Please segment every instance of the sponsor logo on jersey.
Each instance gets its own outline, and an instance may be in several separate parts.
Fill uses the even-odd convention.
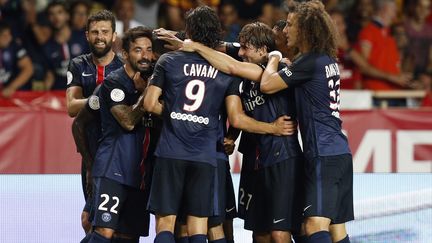
[[[188,121],[192,122],[197,123],[208,125],[209,123],[209,118],[190,114],[180,113],[175,112],[171,112],[170,116],[172,119],[179,120]]]

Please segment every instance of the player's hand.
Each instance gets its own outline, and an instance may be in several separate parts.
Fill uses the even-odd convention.
[[[284,63],[289,66],[290,65],[293,63],[287,58],[283,58],[282,57],[281,62]]]
[[[182,50],[188,52],[193,52],[195,51],[195,47],[196,43],[190,39],[186,39],[183,41],[183,45],[181,49]]]
[[[165,28],[160,28],[155,30],[154,29],[153,33],[156,34],[157,38],[161,40],[163,40],[169,43],[170,44],[165,44],[164,47],[171,50],[177,50],[183,47],[183,41],[178,38],[175,36],[176,32],[164,29]]]
[[[225,136],[224,141],[224,149],[227,155],[231,155],[234,151],[235,147],[235,141],[233,139],[227,138]]]
[[[291,120],[292,119],[288,116],[285,115],[278,118],[272,123],[274,127],[274,131],[273,134],[277,136],[291,135],[295,132],[297,128],[297,124],[296,122]]]

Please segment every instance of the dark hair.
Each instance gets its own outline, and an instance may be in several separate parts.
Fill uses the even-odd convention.
[[[258,49],[263,47],[267,47],[266,48],[268,52],[275,50],[276,44],[275,46],[274,34],[271,28],[267,25],[263,23],[259,22],[254,22],[244,26],[239,34],[238,39],[240,43],[245,44],[249,44]]]
[[[140,26],[130,29],[124,33],[124,35],[122,38],[122,46],[123,50],[128,51],[129,51],[130,45],[131,43],[135,42],[136,39],[146,37],[144,38],[148,38],[151,41],[153,41],[152,34],[152,29],[143,26]]]
[[[278,31],[282,31],[285,27],[287,22],[286,20],[278,20],[273,27],[275,29]]]
[[[6,30],[11,30],[11,29],[10,25],[6,22],[4,21],[0,21],[0,33],[1,33]]]
[[[73,14],[74,9],[78,6],[80,5],[84,5],[87,9],[89,11],[90,11],[91,5],[89,2],[90,1],[84,0],[74,0],[70,5],[69,7],[71,15],[72,14]]]
[[[115,32],[116,29],[115,18],[114,14],[110,11],[106,10],[101,10],[103,11],[100,11],[91,15],[90,16],[87,21],[86,28],[87,31],[89,31],[90,24],[94,22],[103,21],[110,21],[113,32]]]
[[[304,45],[310,51],[320,53],[325,53],[330,56],[335,58],[337,54],[336,30],[332,20],[328,13],[325,11],[324,6],[319,0],[312,0],[307,2],[303,2],[299,4],[294,13],[297,20],[297,27],[299,28],[298,35],[298,45]]]
[[[222,30],[220,22],[218,17],[215,11],[211,8],[207,6],[200,6],[196,8],[189,11],[185,19],[185,30],[187,37],[193,40],[201,43],[211,48],[214,48],[221,44],[222,36]]]
[[[55,1],[51,1],[47,6],[46,9],[46,13],[49,13],[50,9],[56,6],[61,6],[65,12],[69,13],[66,3],[63,1],[57,0],[53,0]]]

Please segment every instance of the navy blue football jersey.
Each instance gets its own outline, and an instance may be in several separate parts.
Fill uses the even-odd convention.
[[[102,84],[99,95],[102,136],[96,155],[92,173],[94,177],[105,177],[133,187],[139,188],[141,180],[140,169],[140,164],[143,157],[143,148],[144,128],[141,123],[137,124],[132,131],[127,131],[120,125],[112,114],[110,110],[113,106],[120,105],[125,105],[130,106],[136,103],[141,93],[135,89],[133,80],[129,78],[124,68],[123,66],[117,70],[109,74]]]
[[[268,95],[261,93],[260,88],[255,85],[255,89],[253,90],[256,94],[255,106],[253,116],[256,120],[271,123],[279,117],[285,115],[290,116],[292,120],[296,120],[296,110],[295,93],[294,88],[289,88],[270,95]],[[261,167],[266,167],[293,157],[298,157],[302,156],[302,151],[298,139],[298,135],[296,131],[293,135],[286,136],[263,135],[257,134],[258,148],[258,165]],[[279,64],[279,70],[287,66],[283,64]]]
[[[339,113],[340,97],[340,79],[338,66],[336,60],[324,54],[314,53],[309,53],[303,55],[298,58],[288,67],[284,68],[278,72],[282,79],[286,82],[289,87],[295,87],[295,92],[297,111],[305,157],[309,159],[318,156],[327,156],[351,153],[350,152],[346,136],[342,132],[341,128],[342,124]]]
[[[216,146],[218,137],[217,135],[220,124],[220,110],[230,86],[237,88],[233,83],[237,79],[219,71],[210,65],[207,61],[197,54],[178,51],[167,53],[161,56],[156,65],[150,84],[161,88],[163,92],[164,109],[163,114],[164,123],[157,148],[155,154],[160,157],[185,160],[208,163],[216,167]]]
[[[116,55],[114,58],[108,65],[104,66],[96,66],[92,59],[92,54],[85,54],[74,58],[70,61],[67,73],[67,88],[74,86],[78,86],[82,88],[83,92],[83,97],[88,97],[92,94],[95,87],[103,81],[107,75],[113,71],[118,69],[123,65],[122,61]]]
[[[10,82],[16,78],[20,71],[18,65],[19,60],[27,56],[27,52],[25,48],[18,44],[14,41],[12,41],[9,46],[3,49],[0,49],[0,88],[8,86]],[[20,89],[26,89],[26,86],[25,86]],[[28,89],[32,87],[27,87]]]
[[[244,80],[241,87],[242,91],[241,97],[246,114],[259,121],[270,123],[283,115],[290,116],[294,121],[296,118],[296,110],[294,94],[294,89],[286,89],[271,95],[266,95],[260,91],[260,83]],[[241,149],[246,153],[255,153],[257,160],[253,167],[266,167],[285,160],[292,157],[302,156],[301,148],[296,133],[290,136],[278,136],[254,134],[242,133],[246,136],[241,140]],[[279,69],[284,68],[281,63]],[[251,167],[252,164],[246,166]]]
[[[43,45],[43,50],[49,66],[49,69],[53,72],[55,77],[53,86],[50,88],[53,90],[65,90],[67,83],[67,73],[69,61],[73,58],[82,54],[90,52],[87,41],[83,35],[77,31],[72,31],[71,37],[67,43],[61,44],[57,42],[52,37],[48,42]]]

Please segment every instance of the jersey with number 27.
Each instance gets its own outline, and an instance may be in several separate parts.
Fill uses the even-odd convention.
[[[208,163],[216,166],[216,152],[221,109],[226,96],[230,95],[233,93],[238,93],[238,79],[230,76],[217,70],[198,54],[178,51],[168,53],[161,56],[156,65],[150,84],[161,88],[164,105],[163,117],[164,123],[155,155],[160,157],[185,160]]]
[[[319,156],[329,156],[350,153],[346,136],[342,132],[342,123],[339,112],[340,102],[340,73],[336,60],[327,55],[318,53],[308,53],[301,56],[294,61],[291,66],[284,68],[278,72],[282,79],[286,82],[289,87],[295,87],[296,106],[305,157],[309,159]]]

